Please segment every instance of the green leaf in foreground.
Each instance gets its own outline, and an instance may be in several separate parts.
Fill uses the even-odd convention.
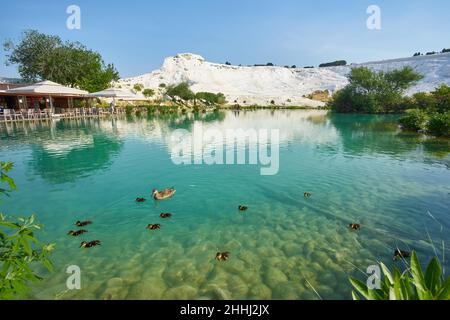
[[[436,256],[429,263],[424,276],[419,259],[415,251],[411,256],[411,260],[409,268],[403,273],[395,266],[391,272],[385,264],[380,263],[380,267],[385,277],[385,279],[380,290],[369,290],[365,284],[359,280],[351,277],[349,279],[356,292],[352,292],[352,296],[355,301],[360,299],[357,293],[367,300],[450,300],[450,276],[444,281],[443,269],[439,260]]]

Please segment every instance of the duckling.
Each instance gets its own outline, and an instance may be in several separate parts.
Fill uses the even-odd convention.
[[[399,259],[403,259],[408,258],[411,256],[411,253],[407,251],[399,250],[401,249],[396,249],[394,252],[393,256],[393,260],[396,261]]]
[[[361,227],[361,225],[359,224],[353,223],[349,225],[349,228],[352,230],[356,231],[360,229]]]
[[[218,252],[216,255],[215,259],[219,261],[227,261],[229,259],[230,253],[228,252]]]
[[[147,227],[148,230],[157,230],[161,229],[161,225],[159,224],[149,224]]]
[[[77,231],[70,231],[69,230],[68,235],[75,237],[77,237],[88,232],[89,231],[83,230],[79,230]]]
[[[78,221],[74,224],[77,225],[75,226],[82,227],[92,224],[92,222],[90,221]]]
[[[136,200],[135,201],[139,203],[142,203],[146,201],[146,199],[144,198],[136,198]]]
[[[86,248],[90,248],[94,247],[99,246],[101,245],[101,241],[97,240],[92,241],[88,242],[84,241],[81,243],[80,247]]]
[[[305,198],[309,198],[313,195],[309,192],[305,192],[304,195]]]
[[[238,211],[247,211],[248,210],[248,206],[239,205],[238,209],[240,210]]]
[[[161,212],[160,217],[164,219],[169,218],[173,217],[172,216],[172,214],[170,213],[162,213]]]

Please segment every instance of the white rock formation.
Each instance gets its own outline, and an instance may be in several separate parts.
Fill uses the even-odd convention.
[[[316,107],[324,104],[303,97],[317,90],[327,90],[334,92],[347,84],[346,76],[353,66],[305,69],[305,68],[290,69],[282,67],[272,67],[264,66],[258,67],[232,66],[208,62],[201,56],[187,53],[166,58],[161,69],[139,76],[120,80],[116,85],[131,88],[136,84],[143,84],[145,88],[157,89],[161,83],[168,85],[188,82],[194,92],[206,91],[216,93],[221,92],[225,94],[229,103],[237,102],[242,105],[258,104],[263,106],[270,105],[272,100],[277,105],[307,106]],[[410,90],[408,94],[420,91],[430,91],[443,83],[450,85],[450,54],[439,54],[430,56],[424,56],[359,64],[377,70],[390,70],[409,65],[426,77]]]

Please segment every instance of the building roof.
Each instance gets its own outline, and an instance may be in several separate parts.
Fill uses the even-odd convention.
[[[21,87],[29,86],[31,84],[29,83],[0,83],[0,92],[2,91],[16,88]]]
[[[90,94],[86,91],[77,89],[64,86],[54,82],[50,81],[44,81],[35,84],[23,87],[19,87],[7,90],[6,89],[6,93],[17,94],[30,95],[30,94],[34,95],[55,96],[84,96]]]

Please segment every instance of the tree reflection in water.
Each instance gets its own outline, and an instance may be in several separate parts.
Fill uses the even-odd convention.
[[[398,116],[394,116],[382,115],[378,116],[372,115],[353,115],[329,113],[328,118],[332,124],[338,131],[340,135],[344,152],[351,156],[357,156],[371,154],[384,154],[394,157],[407,158],[411,160],[418,160],[426,162],[430,161],[435,162],[449,166],[450,139],[446,139],[436,138],[412,132],[403,131],[399,128],[398,121]]]

